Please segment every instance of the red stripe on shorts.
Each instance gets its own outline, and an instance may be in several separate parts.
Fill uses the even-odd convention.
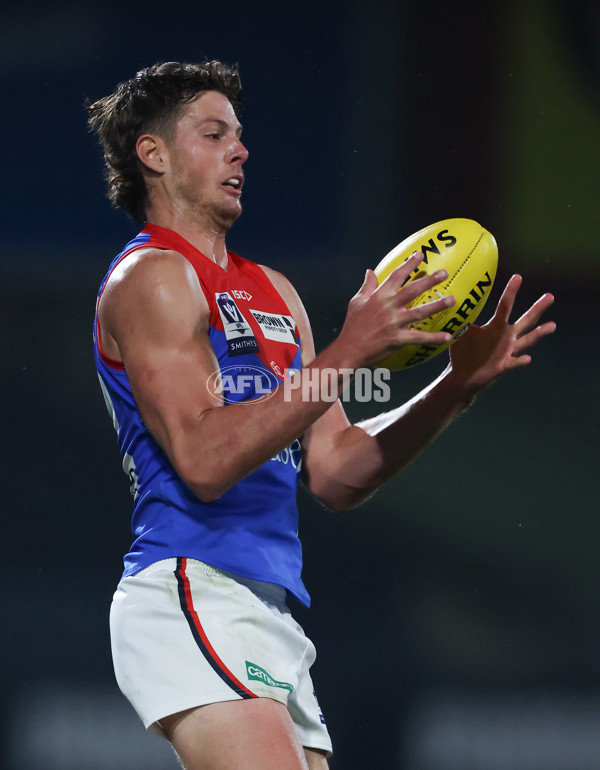
[[[178,581],[179,594],[181,607],[185,615],[195,640],[207,661],[224,682],[241,697],[246,699],[258,697],[236,678],[234,674],[230,671],[215,651],[208,638],[197,613],[194,607],[189,580],[186,571],[187,559],[181,556],[177,561],[177,568],[175,573]]]

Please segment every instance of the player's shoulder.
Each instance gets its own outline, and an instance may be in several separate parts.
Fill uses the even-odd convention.
[[[108,279],[113,286],[131,284],[142,286],[147,282],[152,285],[157,281],[176,281],[191,277],[194,272],[191,264],[182,254],[174,250],[154,247],[143,247],[126,254],[116,265]]]
[[[289,279],[281,273],[268,267],[263,265],[259,265],[263,270],[284,301],[298,327],[300,334],[303,359],[305,363],[313,359],[315,354],[314,349],[313,337],[309,318],[306,310],[298,293]]]
[[[156,315],[190,314],[195,315],[199,312],[203,317],[208,311],[208,306],[194,269],[187,259],[177,251],[152,247],[137,249],[126,256],[116,265],[108,279],[100,301],[99,308],[108,320],[114,315],[120,317],[123,312],[151,312]]]
[[[273,283],[281,284],[285,284],[291,286],[291,283],[284,274],[266,265],[262,264],[258,264],[258,266],[267,276]]]
[[[257,265],[263,270],[267,277],[286,303],[294,315],[294,309],[303,310],[302,302],[298,293],[292,283],[284,274],[265,265],[261,264]]]
[[[186,301],[189,296],[190,301],[203,303],[204,296],[198,278],[192,265],[182,254],[175,250],[152,247],[144,247],[127,254],[117,264],[108,278],[103,295],[104,305],[109,304],[111,298],[119,302],[142,302],[156,304],[156,306]]]

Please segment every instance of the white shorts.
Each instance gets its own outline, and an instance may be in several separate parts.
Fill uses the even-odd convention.
[[[259,697],[272,698],[286,705],[304,747],[332,751],[331,741],[314,690],[309,670],[316,657],[315,647],[293,618],[285,603],[285,589],[273,584],[243,579],[196,560],[172,558],[157,562],[133,576],[122,579],[114,595],[110,616],[112,654],[117,682],[149,731],[164,735],[157,721],[171,714],[211,703]]]

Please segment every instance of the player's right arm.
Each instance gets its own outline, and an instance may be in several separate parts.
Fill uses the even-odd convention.
[[[332,406],[328,398],[302,401],[302,389],[291,391],[291,399],[286,401],[283,387],[270,399],[250,405],[234,404],[224,408],[209,391],[206,383],[219,366],[208,337],[209,307],[192,265],[180,254],[167,250],[146,249],[131,253],[113,271],[100,300],[98,311],[103,350],[108,357],[123,361],[137,406],[148,429],[168,456],[178,475],[201,500],[211,501],[290,444]],[[427,276],[398,291],[406,276],[420,260],[416,258],[400,268],[379,288],[371,272],[358,294],[352,299],[344,326],[338,338],[309,365],[316,368],[355,369],[382,358],[402,343],[445,342],[446,334],[431,335],[411,329],[410,324],[443,308],[447,299],[408,311],[405,306],[411,299],[440,280],[440,276]],[[342,374],[339,378],[340,395],[344,384]]]

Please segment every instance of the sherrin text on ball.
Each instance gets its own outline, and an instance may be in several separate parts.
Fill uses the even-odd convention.
[[[422,229],[404,240],[385,256],[374,271],[380,285],[393,270],[401,265],[416,251],[421,251],[424,256],[422,263],[410,275],[403,285],[420,276],[445,269],[449,275],[445,280],[420,295],[408,304],[408,308],[451,295],[455,297],[455,304],[433,316],[414,323],[413,327],[422,331],[447,332],[453,336],[450,342],[438,345],[424,344],[403,346],[377,365],[394,370],[405,369],[428,361],[442,352],[478,317],[491,292],[497,271],[498,257],[497,245],[494,236],[473,219],[453,218],[440,221]]]

